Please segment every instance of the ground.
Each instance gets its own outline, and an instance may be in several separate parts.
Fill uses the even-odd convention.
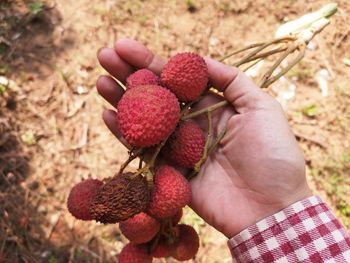
[[[90,222],[78,222],[67,212],[66,201],[70,188],[84,178],[104,178],[114,174],[127,155],[127,151],[105,127],[100,117],[103,109],[110,107],[98,95],[95,88],[95,82],[99,74],[105,73],[96,60],[96,53],[99,48],[106,46],[112,47],[116,39],[127,37],[138,40],[162,56],[168,57],[180,51],[191,51],[218,59],[233,50],[251,43],[272,38],[279,24],[322,6],[328,1],[279,0],[269,1],[256,0],[236,1],[223,0],[119,1],[107,0],[13,1],[5,0],[0,3],[0,201],[0,262],[116,262],[116,257],[126,240],[115,225],[105,226]],[[350,92],[349,88],[350,64],[350,28],[347,22],[350,18],[350,8],[346,0],[338,0],[339,10],[329,26],[309,44],[305,59],[289,72],[285,78],[269,89],[285,107],[286,114],[306,157],[307,165],[307,178],[314,192],[326,199],[349,230],[350,224],[350,180],[348,174],[350,166]],[[205,223],[188,208],[184,221],[195,226],[201,236],[201,248],[194,262],[230,262],[231,258],[226,245],[227,239]],[[321,87],[327,86],[327,92],[321,93]],[[156,262],[174,262],[170,259]]]

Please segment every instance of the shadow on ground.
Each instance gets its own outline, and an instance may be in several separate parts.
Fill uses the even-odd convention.
[[[4,101],[0,96],[0,104],[1,108],[0,117],[0,229],[0,262],[16,263],[19,262],[48,262],[52,263],[69,262],[97,262],[96,256],[94,257],[95,250],[97,249],[93,239],[88,245],[89,251],[84,251],[74,248],[75,244],[79,245],[79,237],[75,236],[68,226],[67,222],[60,217],[61,213],[51,216],[45,207],[47,197],[37,190],[42,183],[31,178],[31,169],[30,165],[31,153],[23,146],[22,139],[18,138],[16,121],[13,117],[16,110],[11,110],[2,105]],[[47,193],[50,194],[50,188]]]
[[[28,73],[34,73],[41,78],[44,78],[51,73],[55,65],[55,60],[61,52],[68,48],[72,47],[74,42],[73,33],[65,30],[60,25],[62,21],[62,17],[57,8],[55,3],[48,3],[45,1],[42,5],[34,3],[42,3],[38,1],[31,2],[29,1],[17,1],[5,0],[0,2],[0,73],[4,74],[9,71],[17,74]]]

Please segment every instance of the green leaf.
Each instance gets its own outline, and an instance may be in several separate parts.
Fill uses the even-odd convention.
[[[10,71],[10,67],[7,65],[3,65],[5,66],[0,66],[0,75],[4,75]]]
[[[30,11],[32,15],[36,15],[40,13],[43,9],[44,5],[42,2],[38,1],[37,2],[31,3],[28,4],[28,8]]]
[[[36,139],[34,133],[32,131],[28,131],[23,134],[22,134],[21,138],[24,143],[28,145],[32,145],[36,144]]]
[[[315,117],[317,114],[317,106],[314,104],[312,104],[302,109],[302,113],[308,117]]]
[[[7,87],[1,84],[0,85],[0,94],[2,94],[6,91]]]

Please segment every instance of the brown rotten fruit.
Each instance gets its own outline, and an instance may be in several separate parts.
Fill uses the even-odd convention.
[[[135,177],[132,173],[124,173],[126,174],[119,175],[111,179],[102,186],[94,198],[91,205],[90,211],[96,221],[103,223],[116,223],[125,220],[146,209],[149,203],[150,195],[146,179],[140,175]]]

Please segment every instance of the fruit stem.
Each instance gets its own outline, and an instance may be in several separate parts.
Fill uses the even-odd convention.
[[[258,47],[254,50],[238,61],[232,64],[233,66],[238,67],[248,62],[252,61],[253,56],[254,57],[260,52],[270,46],[273,45],[286,42],[293,41],[293,43],[296,39],[296,37],[292,36],[286,36],[288,37],[284,37],[275,39],[268,41],[264,44]],[[269,53],[267,52],[266,52],[267,54]]]
[[[126,167],[135,159],[141,155],[145,152],[145,149],[141,148],[139,149],[134,152],[133,151],[133,150],[130,151],[128,159],[122,164],[118,173],[117,172],[117,176],[121,175]]]
[[[160,223],[161,224],[160,229],[156,235],[156,236],[153,241],[150,248],[149,252],[152,253],[158,244],[160,240],[160,238],[163,233],[165,229],[166,224],[166,220],[161,220]]]
[[[214,151],[217,146],[221,141],[225,135],[227,130],[227,127],[225,127],[220,133],[217,137],[213,144],[214,145],[211,145],[208,152],[208,156],[210,156],[213,151]]]
[[[189,178],[191,178],[197,174],[200,171],[201,167],[209,156],[208,154],[210,146],[211,140],[212,135],[213,131],[212,116],[210,110],[208,113],[207,111],[208,127],[208,132],[204,148],[202,157],[201,158],[195,165],[193,170],[189,176]]]
[[[229,104],[228,101],[225,100],[218,103],[212,105],[208,107],[191,113],[183,116],[182,119],[183,120],[191,119],[192,118],[196,117],[201,114],[211,112],[215,110],[225,106]]]
[[[292,61],[284,68],[277,74],[275,76],[271,77],[273,70],[268,78],[263,79],[263,81],[261,85],[260,84],[261,88],[265,88],[267,87],[276,81],[281,77],[284,75],[293,67],[304,57],[306,49],[306,44],[303,44],[299,46],[300,50],[298,56]]]

